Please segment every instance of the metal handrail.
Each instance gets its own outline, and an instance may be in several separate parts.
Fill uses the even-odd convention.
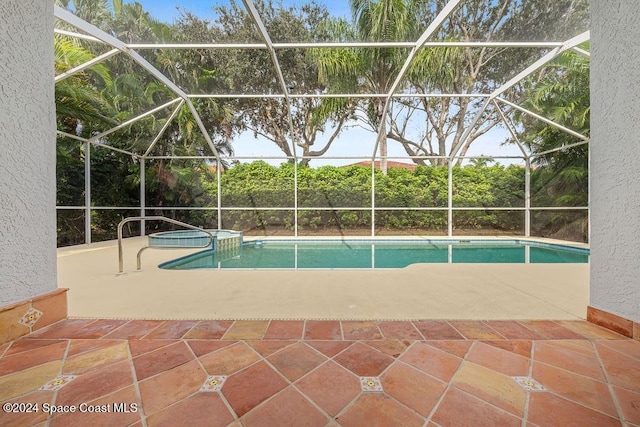
[[[140,216],[138,217],[129,217],[122,220],[118,225],[117,231],[118,243],[119,273],[123,273],[124,269],[123,262],[122,235],[122,231],[124,224],[134,221],[142,221],[153,220],[162,221],[181,226],[190,229],[203,232],[208,235],[208,240],[206,244],[201,246],[193,245],[195,246],[166,246],[158,247],[156,248],[169,249],[202,248],[210,247],[214,239],[213,233],[198,227],[186,223],[162,216]],[[141,270],[141,255],[144,250],[154,246],[147,245],[140,249],[137,254],[137,270]]]

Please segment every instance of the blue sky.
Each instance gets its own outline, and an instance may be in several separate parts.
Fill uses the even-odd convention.
[[[220,1],[216,0],[212,1],[184,0],[136,0],[143,5],[145,10],[149,11],[153,17],[159,20],[170,23],[174,21],[180,14],[178,9],[191,12],[203,18],[214,18],[213,5],[228,5],[230,1]],[[348,1],[326,0],[318,3],[324,4],[333,16],[350,17]],[[286,6],[307,3],[305,2],[287,0],[281,1]],[[236,0],[241,6],[243,0]],[[277,0],[273,2],[277,5]],[[134,1],[127,1],[128,3]]]

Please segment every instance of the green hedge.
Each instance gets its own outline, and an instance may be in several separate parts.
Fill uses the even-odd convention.
[[[300,230],[367,229],[371,228],[371,210],[354,210],[348,208],[370,208],[372,193],[372,175],[370,166],[348,166],[344,167],[325,166],[317,168],[298,167],[298,224]],[[295,204],[295,170],[292,164],[273,166],[261,161],[236,165],[221,175],[222,206],[249,208],[244,210],[223,211],[223,227],[247,231],[264,231],[270,229],[294,230],[294,213],[286,210],[267,210],[263,208],[293,208]],[[376,228],[406,230],[413,229],[436,230],[447,229],[447,214],[440,210],[406,211],[405,207],[447,208],[447,167],[418,166],[413,170],[392,167],[385,176],[379,170],[375,170],[375,207],[398,208],[394,210],[381,210],[376,212]],[[482,207],[524,207],[524,171],[521,167],[496,165],[491,167],[454,167],[453,172],[453,206]],[[485,211],[466,211],[458,214],[460,226],[477,229],[484,228],[507,230],[521,230],[522,222],[519,213],[511,219],[505,212]],[[217,194],[215,176],[202,177],[206,180],[201,185],[211,194]]]
[[[223,210],[221,220],[223,228],[241,230],[249,233],[292,234],[294,229],[295,169],[289,162],[276,167],[261,161],[232,165],[221,176],[221,199],[223,207],[240,209]],[[300,233],[321,233],[368,232],[371,227],[372,170],[367,166],[324,167],[314,168],[300,166],[298,170],[298,224]],[[375,169],[375,207],[384,209],[376,211],[375,224],[377,232],[391,234],[395,232],[421,232],[435,234],[445,233],[447,228],[448,167],[418,166],[413,170],[392,167],[386,175]],[[489,167],[467,166],[453,168],[453,207],[485,208],[478,210],[455,210],[453,214],[454,234],[475,233],[505,233],[522,234],[524,230],[524,213],[520,211],[493,210],[494,207],[524,207],[524,169],[517,166],[494,165]],[[163,165],[165,176],[175,177],[155,184],[150,181],[159,175],[150,166],[147,176],[148,202],[157,206],[170,206],[178,200],[182,206],[217,207],[217,190],[216,173],[202,164],[177,164]],[[537,235],[551,235],[563,227],[563,222],[576,222],[576,227],[563,228],[563,239],[584,240],[581,218],[573,218],[563,212],[563,216],[549,214],[533,216],[532,229]],[[175,210],[160,208],[146,213],[168,216],[200,226],[216,229],[218,221],[216,210]],[[59,212],[59,245],[72,244],[82,240],[82,212]],[[115,238],[115,225],[125,211],[93,211],[94,239]],[[151,223],[147,225],[147,232],[159,231],[166,225]],[[430,210],[405,210],[412,207]]]

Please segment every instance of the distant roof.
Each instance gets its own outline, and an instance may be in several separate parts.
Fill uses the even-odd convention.
[[[407,163],[395,161],[387,160],[387,168],[401,168],[411,170],[415,170],[417,165],[412,163]],[[357,163],[351,164],[345,166],[364,166],[371,167],[371,161],[362,161]],[[375,168],[380,169],[380,161],[375,161],[374,166]]]

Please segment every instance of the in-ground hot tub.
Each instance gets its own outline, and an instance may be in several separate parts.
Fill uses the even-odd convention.
[[[188,230],[176,230],[151,234],[148,237],[149,246],[156,248],[160,248],[164,247],[169,248],[185,247],[183,248],[195,247],[208,248],[209,238],[209,233],[213,234],[213,241],[211,247],[215,252],[241,247],[243,239],[242,232],[230,230],[208,230],[204,231]]]

